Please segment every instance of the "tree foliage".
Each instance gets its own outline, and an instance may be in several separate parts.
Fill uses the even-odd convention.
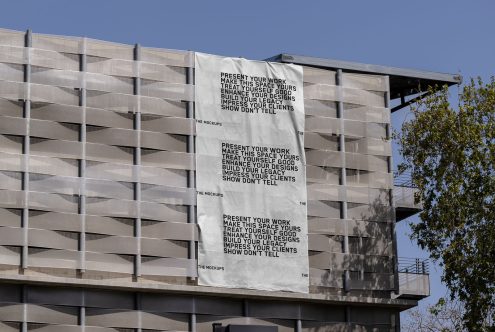
[[[422,248],[428,250],[433,259],[438,260],[444,271],[442,278],[449,289],[452,298],[458,298],[465,307],[463,318],[464,326],[470,331],[494,331],[495,315],[495,153],[495,78],[486,84],[480,79],[472,80],[461,91],[457,108],[450,105],[447,86],[438,91],[430,90],[431,94],[411,109],[414,117],[403,125],[402,130],[398,137],[404,162],[400,167],[400,171],[411,170],[412,180],[418,189],[415,200],[423,203],[423,210],[420,214],[420,221],[416,224],[411,224],[413,237]]]
[[[407,311],[405,319],[402,325],[402,330],[405,332],[467,332],[466,328],[463,327],[463,318],[464,312],[462,304],[457,301],[450,301],[441,297],[436,305],[429,306],[426,308],[414,308]]]

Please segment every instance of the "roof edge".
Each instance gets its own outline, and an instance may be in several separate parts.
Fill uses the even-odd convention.
[[[314,57],[296,55],[292,54],[282,53],[267,59],[267,61],[271,61],[289,63],[319,67],[324,68],[341,69],[353,72],[388,75],[412,78],[431,80],[440,81],[445,84],[450,85],[458,84],[462,83],[462,76],[458,74],[441,73],[394,67],[361,63]]]

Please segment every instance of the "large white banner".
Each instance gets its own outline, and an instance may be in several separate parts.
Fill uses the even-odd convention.
[[[198,262],[199,284],[211,286],[308,292],[309,276],[307,238],[306,178],[305,174],[304,133],[303,72],[300,66],[224,57],[195,53],[196,149],[197,209],[200,232]]]

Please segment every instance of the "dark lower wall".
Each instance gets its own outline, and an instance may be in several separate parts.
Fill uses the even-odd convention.
[[[246,299],[198,296],[193,295],[114,291],[68,287],[57,287],[11,284],[0,284],[0,331],[69,331],[127,332],[134,331],[212,331],[212,323],[270,325],[278,326],[278,332],[293,331],[395,331],[395,317],[398,313],[391,308],[328,305],[324,304],[277,301],[265,301]]]

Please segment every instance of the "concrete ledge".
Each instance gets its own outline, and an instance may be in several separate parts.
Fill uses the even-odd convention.
[[[404,310],[413,307],[417,305],[417,301],[406,299],[390,299],[366,297],[345,296],[283,292],[272,292],[255,290],[201,286],[160,284],[144,283],[115,280],[110,281],[106,280],[76,279],[72,278],[6,274],[0,273],[0,283],[18,283],[36,285],[89,288],[101,288],[111,290],[139,291],[144,292],[169,293],[237,298],[245,298],[265,300],[276,300],[295,301],[343,305],[365,305],[395,307]]]

